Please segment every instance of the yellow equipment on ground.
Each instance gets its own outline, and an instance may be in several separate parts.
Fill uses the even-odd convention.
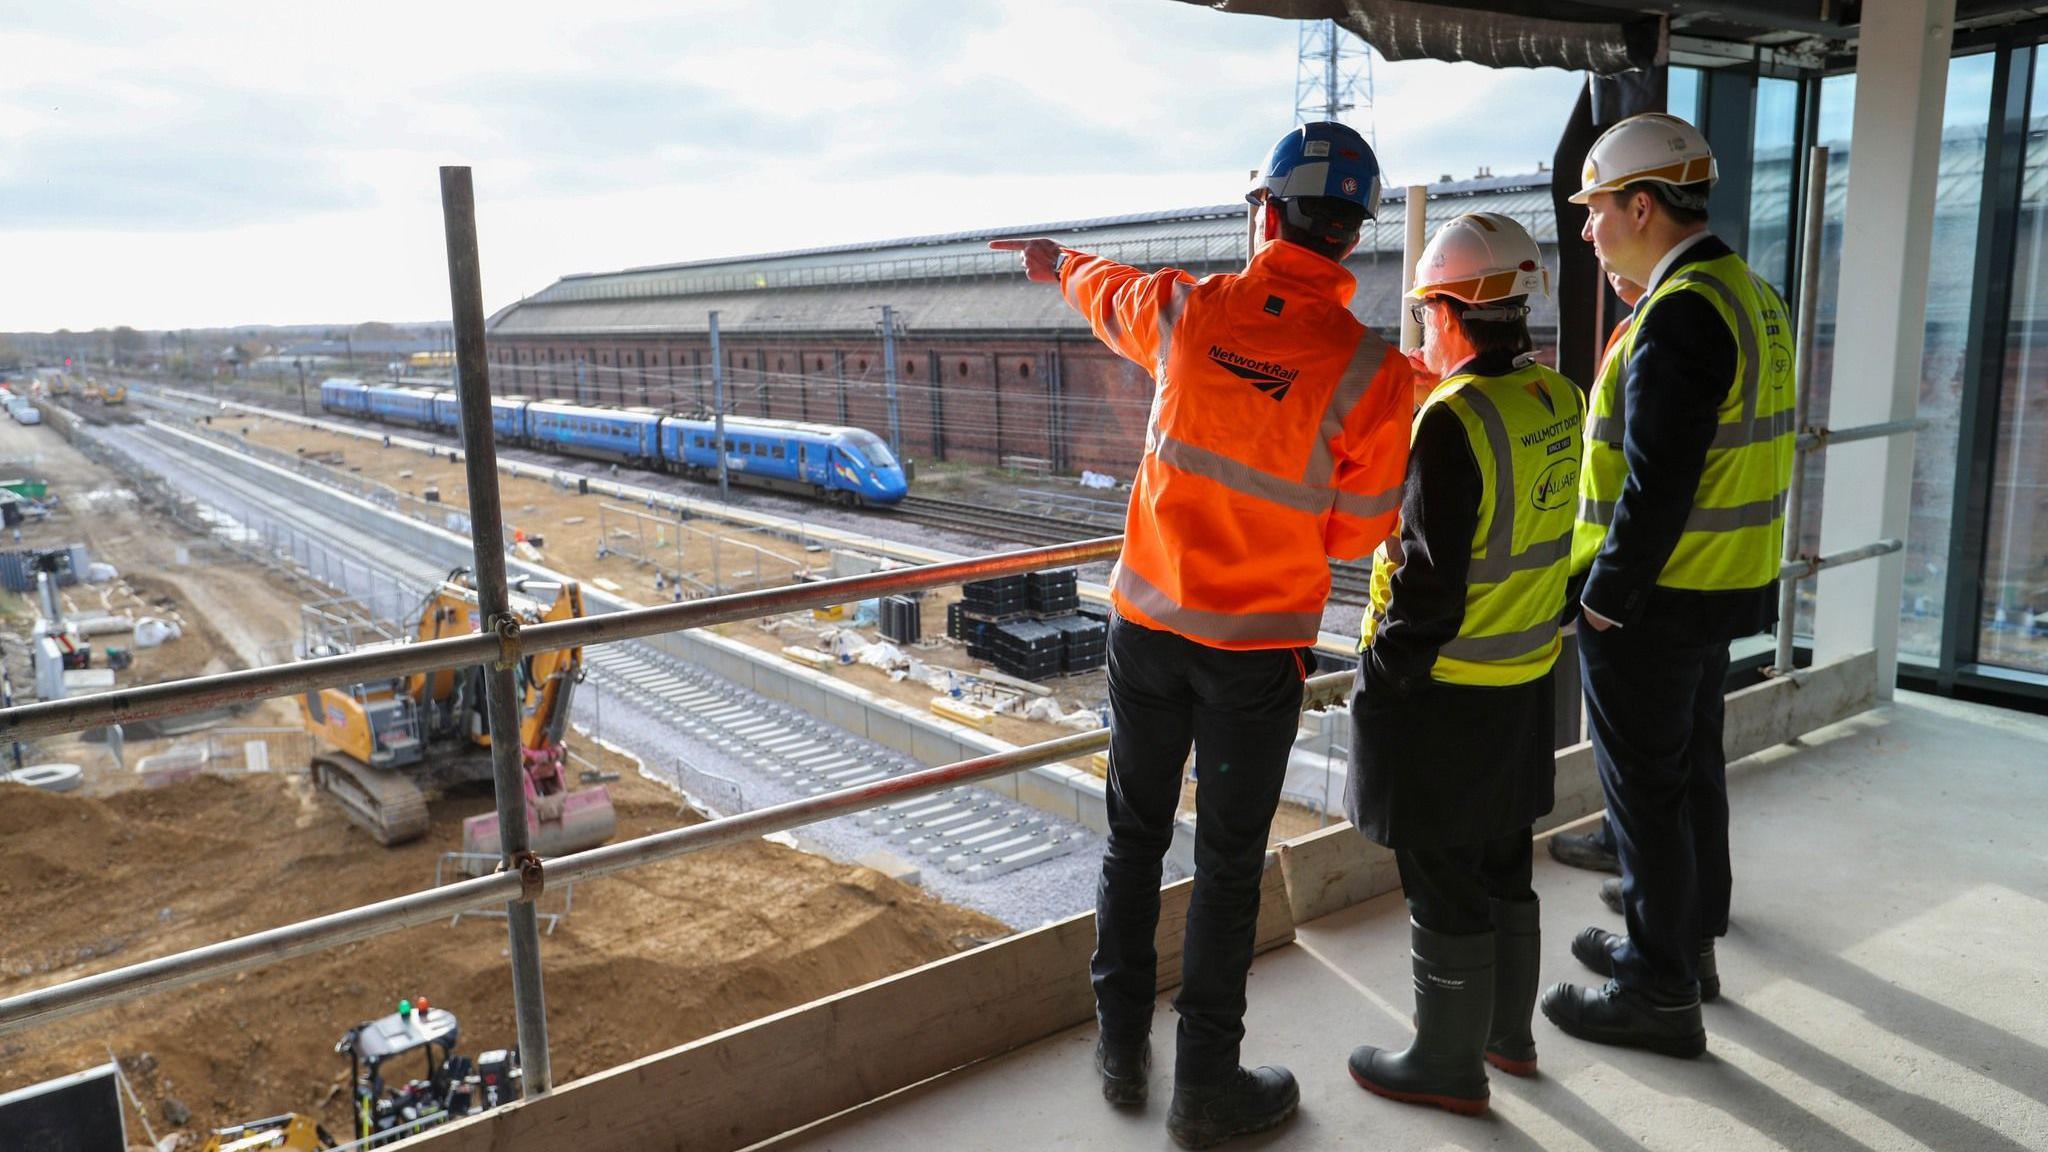
[[[429,825],[424,788],[492,778],[483,666],[416,674],[299,696],[307,729],[336,751],[313,758],[314,782],[340,803],[349,817],[382,844],[395,845],[423,836]],[[605,843],[616,832],[616,815],[606,787],[570,791],[565,777],[566,751],[563,743],[574,687],[582,675],[581,647],[525,655],[513,675],[519,691],[519,735],[530,849],[546,858]],[[395,643],[429,640],[479,631],[479,602],[466,569],[458,569],[425,599],[414,635]],[[523,627],[584,616],[579,585],[518,579],[511,586],[508,605]],[[494,812],[465,820],[464,851],[499,856],[498,817]],[[338,655],[346,646],[330,643],[307,655]]]
[[[214,1130],[200,1152],[266,1152],[285,1149],[289,1152],[319,1152],[337,1147],[330,1135],[311,1117],[292,1113]]]

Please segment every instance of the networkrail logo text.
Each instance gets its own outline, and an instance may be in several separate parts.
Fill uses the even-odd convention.
[[[1293,382],[1298,376],[1298,371],[1273,362],[1252,359],[1212,344],[1208,354],[1213,361],[1230,373],[1249,382],[1276,401],[1284,400]]]

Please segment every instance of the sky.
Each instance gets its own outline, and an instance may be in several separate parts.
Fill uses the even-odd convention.
[[[575,3],[364,0],[342,7],[222,0],[71,0],[0,7],[0,331],[442,320],[449,313],[438,165],[473,166],[486,310],[494,310],[573,272],[1227,202],[1293,120],[1297,24],[1161,0],[579,0]],[[1572,72],[1375,61],[1372,123],[1389,184],[1532,170],[1549,156],[1583,79]]]

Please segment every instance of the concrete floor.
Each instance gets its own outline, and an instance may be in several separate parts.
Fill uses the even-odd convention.
[[[1494,1074],[1492,1116],[1476,1120],[1380,1101],[1351,1084],[1343,1061],[1354,1043],[1404,1043],[1410,1004],[1405,910],[1395,894],[1303,926],[1297,943],[1258,958],[1251,979],[1246,1059],[1291,1066],[1302,1084],[1302,1110],[1284,1129],[1230,1145],[1247,1148],[1794,1150],[1809,1152],[1910,1149],[2010,1152],[2048,1147],[2048,719],[1906,694],[1894,704],[1733,766],[1736,891],[1733,930],[1720,946],[1725,998],[1706,1010],[1710,1053],[1694,1062],[1583,1045],[1536,1018],[1543,1075],[1529,1082]],[[1076,1029],[998,1059],[937,1079],[773,1142],[775,1150],[1172,1148],[1162,1125],[1170,1089],[1173,1014],[1163,999],[1155,1025],[1154,1101],[1142,1111],[1114,1111],[1099,1100],[1090,1067],[1093,1028]],[[1620,928],[1596,898],[1597,876],[1557,866],[1539,851],[1536,886],[1545,899],[1545,981],[1587,978],[1567,952],[1569,936],[1588,923]]]

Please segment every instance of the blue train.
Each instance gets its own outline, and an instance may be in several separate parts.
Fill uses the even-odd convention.
[[[909,477],[886,443],[870,431],[853,427],[742,417],[726,418],[724,452],[731,482],[811,495],[849,506],[895,504],[904,498]],[[713,420],[665,415],[655,409],[597,407],[496,396],[492,400],[495,441],[705,479],[716,477],[719,453]],[[322,410],[341,415],[454,433],[459,429],[459,409],[454,391],[411,384],[374,385],[350,378],[330,378],[319,386]]]

